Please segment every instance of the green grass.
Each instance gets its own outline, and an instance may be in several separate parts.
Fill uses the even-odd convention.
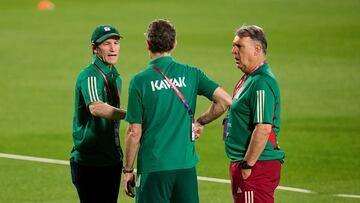
[[[93,0],[55,1],[56,9],[49,12],[40,12],[36,10],[37,1],[14,0],[1,2],[0,35],[0,68],[1,72],[0,89],[0,153],[11,153],[67,160],[72,143],[71,135],[74,89],[74,82],[80,70],[90,62],[90,34],[97,25],[105,23],[118,27],[124,38],[121,42],[121,50],[118,68],[123,80],[122,105],[127,107],[127,89],[131,76],[138,72],[147,64],[148,54],[145,50],[143,34],[148,23],[155,18],[168,18],[176,25],[178,37],[178,45],[173,55],[177,60],[198,66],[230,92],[242,73],[235,68],[231,52],[231,45],[235,29],[242,24],[258,24],[265,29],[268,39],[268,61],[279,81],[282,99],[282,110],[280,143],[287,156],[282,171],[281,185],[307,189],[317,192],[316,194],[306,194],[277,190],[276,201],[289,203],[306,202],[359,202],[359,199],[334,198],[333,194],[360,194],[360,160],[357,155],[360,148],[360,90],[359,70],[360,58],[360,2],[356,0],[332,1],[319,0],[287,1],[283,0],[237,1],[233,0],[133,1],[97,1]],[[0,158],[0,202],[78,202],[77,197],[70,179],[69,167],[4,159]],[[197,142],[197,148],[200,159],[197,169],[200,176],[228,179],[228,163],[221,138],[221,125],[219,120],[207,126],[203,135]],[[199,181],[200,202],[231,202],[230,184],[204,182]],[[206,109],[209,104],[205,99],[199,99],[197,115]],[[121,188],[119,200],[123,202],[133,202],[125,196]],[[121,125],[122,142],[126,122]]]

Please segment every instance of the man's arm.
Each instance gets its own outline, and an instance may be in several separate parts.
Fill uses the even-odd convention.
[[[196,138],[199,138],[203,130],[204,125],[209,123],[211,122],[220,116],[228,109],[232,102],[232,98],[231,97],[223,88],[219,87],[215,89],[215,90],[212,97],[213,102],[207,111],[202,114],[196,120],[194,131]]]
[[[126,114],[126,110],[114,107],[108,104],[101,101],[96,101],[89,104],[89,109],[91,114],[96,117],[100,117],[109,119],[114,120],[119,120],[124,119]]]
[[[140,144],[140,139],[142,135],[142,124],[134,123],[129,123],[126,133],[125,142],[126,149],[125,150],[125,161],[124,172],[125,170],[124,179],[124,185],[125,193],[130,196],[133,197],[129,192],[127,188],[127,187],[128,182],[134,181],[134,176],[132,172],[134,163]]]
[[[249,166],[254,166],[264,149],[266,145],[268,139],[270,135],[272,128],[272,126],[273,125],[269,124],[257,123],[251,137],[251,139],[246,153],[244,157],[244,160],[246,160]],[[242,173],[244,178],[246,179],[251,173],[251,169],[242,169]]]
[[[203,125],[211,122],[223,114],[228,108],[231,104],[232,102],[232,98],[223,88],[219,87],[217,88],[216,88],[212,96],[213,102],[207,111],[202,114],[196,120],[198,123]]]

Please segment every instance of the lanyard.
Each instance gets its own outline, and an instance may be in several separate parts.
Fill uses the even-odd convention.
[[[239,91],[246,81],[246,80],[250,74],[254,72],[256,70],[261,66],[266,63],[266,60],[263,60],[258,66],[254,66],[256,67],[250,69],[250,73],[248,74],[243,75],[236,85],[233,92],[233,100],[236,95],[239,96],[238,93]],[[228,135],[228,120],[229,112],[224,119],[222,125],[223,123],[224,128],[223,129],[223,140],[225,141]],[[240,94],[241,94],[241,92],[239,93]]]
[[[179,97],[184,105],[191,119],[192,124],[191,127],[191,138],[190,136],[191,141],[195,141],[196,137],[194,129],[195,125],[195,122],[194,115],[188,103],[183,95],[179,90],[171,81],[157,66],[153,66],[153,68],[163,76],[167,82],[172,88]]]
[[[104,73],[96,64],[97,63],[93,63],[93,64],[98,71],[99,71],[103,78],[105,83],[109,98],[109,99],[112,103],[113,99],[112,101],[112,96],[110,86],[105,74]],[[117,91],[117,96],[119,97],[117,97],[119,105],[120,108],[120,89],[119,91],[117,80],[115,79]]]
[[[167,82],[173,89],[177,95],[178,95],[185,107],[188,113],[192,119],[194,123],[194,115],[190,107],[185,98],[181,92],[179,90],[170,80],[157,66],[153,66],[153,68],[163,76]]]
[[[247,78],[247,76],[245,75],[243,75],[236,85],[233,92],[233,97],[234,97],[243,85],[245,82]]]
[[[118,151],[121,155],[121,151],[119,137],[119,125],[117,120],[113,120],[113,125],[115,144]],[[111,90],[110,87],[109,83],[104,72],[95,64],[97,63],[93,63],[94,67],[99,71],[102,76],[104,80],[108,95],[110,102],[113,103]],[[118,104],[117,104],[120,109],[120,91],[118,87],[118,84],[116,78],[115,78],[117,93]]]
[[[250,73],[246,75],[246,74],[241,77],[241,78],[236,85],[233,92],[233,98],[236,95],[245,82],[248,77],[248,75],[249,75],[259,68],[261,66],[266,63],[266,60],[263,60],[262,63],[260,63],[257,67],[256,65],[253,69],[252,67]]]

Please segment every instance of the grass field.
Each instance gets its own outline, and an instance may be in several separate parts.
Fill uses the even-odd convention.
[[[282,111],[280,144],[287,154],[282,173],[281,185],[312,190],[317,194],[305,194],[276,190],[276,202],[287,203],[313,202],[322,203],[360,202],[360,199],[335,197],[334,194],[347,194],[360,195],[360,159],[358,155],[360,151],[360,82],[358,78],[360,73],[360,0],[331,1],[319,0],[288,1],[284,0],[266,0],[252,1],[232,0],[134,1],[97,1],[93,0],[63,1],[53,1],[56,7],[54,11],[40,12],[36,10],[37,0],[13,0],[0,2],[0,45],[0,68],[1,72],[0,89],[0,153],[7,153],[67,160],[72,146],[71,135],[74,89],[74,82],[80,70],[91,61],[89,42],[92,31],[98,24],[111,24],[118,27],[124,38],[121,42],[121,50],[118,69],[123,79],[122,105],[127,107],[127,89],[130,77],[141,70],[147,64],[148,58],[144,43],[144,33],[149,22],[156,18],[168,18],[176,25],[178,36],[178,45],[173,55],[177,60],[198,66],[230,92],[242,73],[235,68],[231,53],[231,45],[235,29],[242,24],[257,24],[265,29],[268,39],[268,61],[279,80],[282,98]],[[70,203],[78,201],[75,189],[71,183],[68,166],[13,160],[0,158],[0,203],[31,203],[35,202]],[[200,176],[228,179],[228,163],[221,138],[220,120],[207,126],[201,139],[197,141],[197,148],[200,159],[197,169]],[[232,202],[229,184],[199,181],[200,202]],[[199,99],[197,114],[206,109],[209,103],[204,99]],[[119,202],[132,202],[131,198],[126,198],[121,187]],[[121,125],[122,142],[126,122]]]

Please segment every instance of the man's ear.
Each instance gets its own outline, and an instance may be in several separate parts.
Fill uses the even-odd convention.
[[[150,50],[150,42],[147,40],[145,41],[146,43],[145,42],[147,50],[151,51]]]
[[[97,54],[97,46],[93,43],[92,42],[91,46],[93,54]]]
[[[254,55],[257,56],[259,56],[262,52],[262,48],[261,44],[257,43],[255,45],[255,51]]]
[[[175,42],[174,42],[172,50],[176,50],[175,49],[177,45],[177,40],[175,38]]]

